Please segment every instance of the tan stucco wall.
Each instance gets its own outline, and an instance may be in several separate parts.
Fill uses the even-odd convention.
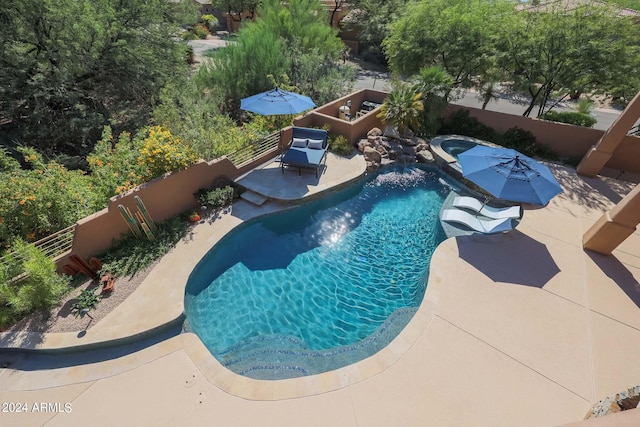
[[[355,116],[357,112],[361,109],[361,104],[365,101],[369,101],[382,104],[389,93],[370,89],[362,89],[327,104],[326,104],[307,114],[294,120],[295,126],[314,127],[320,127],[326,124],[330,127],[329,131],[334,134],[345,136],[349,142],[353,144],[366,135],[368,131],[375,127],[383,128],[382,120],[377,117],[380,107],[373,110],[367,114],[350,122],[338,118],[339,108],[344,105],[347,101],[351,100],[351,108],[350,113]]]
[[[584,156],[590,148],[598,142],[603,135],[605,131],[560,123],[542,120],[458,105],[450,104],[446,113],[450,114],[461,109],[470,110],[470,116],[500,132],[516,126],[532,133],[539,144],[550,148],[561,157],[580,158]],[[608,162],[606,166],[610,168],[640,174],[640,138],[633,136],[626,136],[621,144]]]
[[[208,162],[200,162],[185,170],[172,173],[142,185],[125,194],[114,197],[109,201],[107,208],[80,220],[76,224],[71,253],[65,255],[56,260],[59,272],[67,261],[69,255],[74,254],[86,258],[100,254],[110,248],[114,240],[118,240],[124,232],[128,234],[129,230],[118,209],[118,205],[122,205],[130,210],[133,215],[138,209],[133,196],[140,196],[154,222],[160,222],[189,210],[197,207],[197,202],[192,194],[201,188],[211,188],[221,179],[232,180],[274,156],[277,150],[266,153],[253,161],[237,168],[225,157]]]

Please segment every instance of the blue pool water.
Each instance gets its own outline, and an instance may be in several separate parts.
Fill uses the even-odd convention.
[[[450,190],[449,179],[437,168],[407,167],[383,171],[345,189],[305,205],[244,223],[226,236],[204,257],[191,274],[186,288],[185,309],[188,329],[196,333],[214,356],[224,365],[235,372],[255,378],[276,379],[319,373],[350,364],[375,353],[388,344],[410,320],[423,299],[431,256],[435,248],[445,237],[439,224],[438,215],[443,201]]]
[[[479,144],[472,141],[465,140],[459,139],[447,139],[441,142],[441,148],[446,152],[457,159],[458,155],[474,147]]]

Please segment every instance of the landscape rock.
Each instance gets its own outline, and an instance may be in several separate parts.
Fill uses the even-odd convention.
[[[434,161],[434,159],[433,155],[429,150],[425,149],[425,150],[418,151],[416,154],[416,158],[418,162],[425,163],[429,163]]]
[[[382,136],[383,134],[382,130],[376,127],[374,127],[367,133],[367,137],[372,136]]]
[[[378,164],[378,166],[381,162],[382,158],[381,154],[374,148],[372,147],[365,147],[364,152],[364,157],[366,161],[370,161]]]
[[[358,142],[357,147],[360,152],[364,152],[365,148],[367,147],[371,147],[372,145],[372,143],[365,139],[362,139]]]
[[[400,139],[400,135],[397,129],[393,127],[389,126],[387,126],[384,131],[383,135],[390,138],[396,139]]]

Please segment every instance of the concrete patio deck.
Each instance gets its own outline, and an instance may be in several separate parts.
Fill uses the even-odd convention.
[[[586,252],[581,249],[582,234],[604,212],[632,188],[630,184],[604,178],[580,178],[569,168],[550,165],[564,191],[545,208],[527,210],[517,231],[501,236],[463,236],[443,242],[433,255],[426,294],[417,315],[386,349],[359,363],[321,375],[282,381],[259,381],[237,376],[220,366],[193,334],[183,334],[140,351],[103,362],[42,371],[0,370],[0,401],[28,403],[28,413],[0,413],[1,425],[32,426],[129,425],[196,426],[205,425],[432,426],[552,426],[581,420],[594,401],[640,383],[640,284],[640,234],[637,230],[610,258]],[[241,201],[219,218],[196,225],[191,236],[167,255],[132,296],[82,337],[3,337],[2,345],[55,348],[135,334],[181,314],[185,281],[195,264],[217,240],[244,220],[284,208],[270,201],[258,208]],[[33,403],[61,403],[62,411],[32,411]],[[70,411],[64,411],[64,403],[70,403]],[[298,173],[285,172],[295,179]]]

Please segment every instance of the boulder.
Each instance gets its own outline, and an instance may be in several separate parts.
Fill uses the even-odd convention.
[[[365,139],[362,139],[358,142],[357,147],[360,152],[364,152],[365,148],[367,147],[371,147],[372,145],[372,143]]]
[[[416,158],[418,162],[425,163],[429,163],[434,161],[434,158],[432,154],[429,150],[421,150],[416,153]]]
[[[400,135],[397,129],[393,127],[389,126],[386,126],[385,130],[383,135],[390,138],[396,139],[400,139]]]
[[[364,157],[366,161],[369,161],[374,162],[380,164],[382,159],[382,158],[381,154],[372,147],[369,146],[364,148]]]
[[[375,127],[374,127],[367,133],[367,137],[372,136],[382,136],[383,134],[383,133],[379,128]]]
[[[384,157],[388,155],[388,151],[386,150],[384,146],[380,145],[377,145],[374,147],[373,148],[380,153],[382,157]]]
[[[370,135],[372,136],[367,136],[367,140],[372,144],[376,144],[380,142],[380,136],[376,136]]]

